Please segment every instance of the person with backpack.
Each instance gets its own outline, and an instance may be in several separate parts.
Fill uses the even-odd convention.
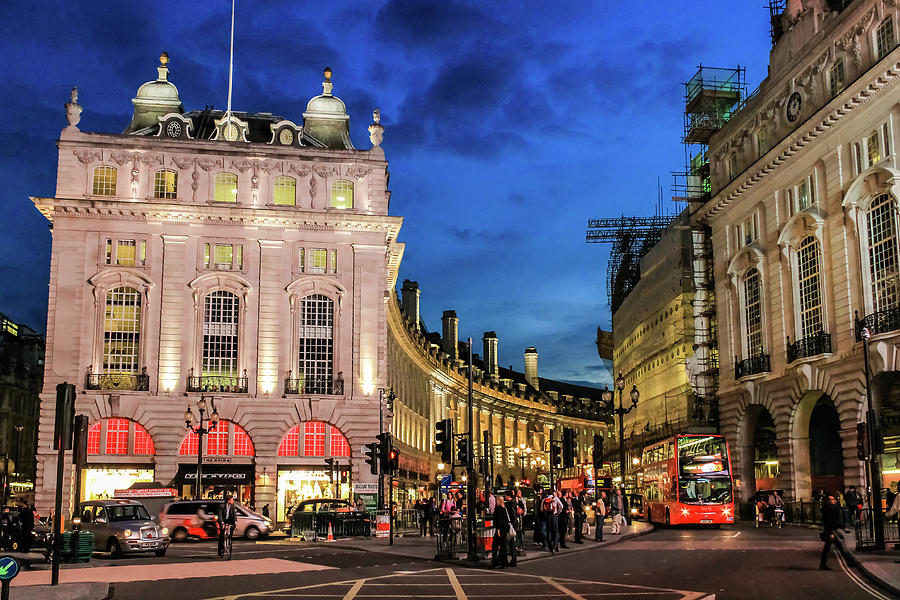
[[[559,553],[559,531],[558,529],[559,523],[558,519],[563,510],[563,506],[561,502],[554,491],[550,490],[542,505],[542,509],[545,513],[547,526],[546,533],[547,546],[552,555],[553,552]]]

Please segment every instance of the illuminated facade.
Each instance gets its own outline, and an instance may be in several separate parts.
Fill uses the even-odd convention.
[[[83,497],[99,497],[146,478],[174,486],[188,496],[196,477],[198,436],[185,430],[184,411],[204,397],[220,418],[219,425],[204,441],[204,493],[237,492],[241,501],[271,506],[273,515],[283,515],[285,506],[303,497],[345,495],[353,482],[372,482],[359,448],[378,434],[378,395],[386,380],[386,293],[393,288],[403,249],[396,241],[402,219],[388,215],[387,164],[380,144],[382,131],[377,110],[369,129],[372,147],[358,151],[349,140],[349,119],[342,101],[332,94],[331,70],[326,70],[322,94],[309,100],[301,125],[267,113],[186,112],[168,75],[168,56],[162,56],[158,79],[142,85],[134,99],[135,115],[124,134],[85,133],[77,128],[81,112],[75,89],[66,110],[70,125],[60,134],[57,190],[53,198],[33,198],[35,205],[52,224],[53,241],[48,318],[47,374],[42,394],[36,494],[39,511],[45,512],[53,501],[56,456],[52,444],[55,387],[64,380],[77,386],[76,412],[90,417],[88,465],[82,480]],[[324,458],[333,457],[340,466],[337,484],[331,485]]]
[[[809,499],[816,488],[835,489],[842,485],[866,486],[863,464],[857,457],[857,424],[866,420],[866,394],[862,344],[857,338],[863,324],[869,328],[873,400],[880,409],[886,448],[882,456],[885,485],[900,478],[900,353],[898,217],[900,178],[896,146],[900,128],[900,58],[897,2],[868,0],[855,2],[788,2],[785,12],[777,17],[769,74],[756,92],[709,141],[712,197],[695,207],[694,224],[709,229],[715,258],[715,289],[721,371],[718,391],[722,431],[730,440],[740,495],[746,500],[756,489],[780,487],[795,499]]]

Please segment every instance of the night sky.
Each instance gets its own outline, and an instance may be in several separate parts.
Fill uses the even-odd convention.
[[[745,64],[751,90],[765,77],[769,52],[768,12],[758,0],[471,2],[449,0],[236,1],[234,110],[273,113],[300,123],[308,99],[320,93],[323,67],[333,67],[334,93],[347,103],[352,139],[357,148],[370,148],[367,131],[373,108],[380,107],[386,129],[383,144],[390,164],[391,214],[405,217],[399,240],[407,244],[399,277],[419,281],[422,316],[429,330],[440,331],[442,310],[458,311],[461,339],[471,336],[479,353],[483,331],[494,330],[500,339],[500,364],[523,370],[523,348],[537,346],[541,376],[575,382],[602,383],[610,378],[593,345],[597,326],[611,326],[605,283],[607,246],[583,241],[588,217],[654,214],[658,177],[664,189],[664,208],[671,211],[671,172],[683,169],[682,129],[683,86],[699,65],[730,67]],[[72,85],[79,86],[83,131],[122,132],[132,117],[131,99],[142,82],[155,79],[160,51],[170,54],[170,79],[178,88],[186,110],[226,105],[230,1],[141,2],[8,0],[0,26],[3,51],[0,96],[6,108],[0,124],[4,217],[0,224],[0,311],[42,333],[45,329],[50,240],[47,224],[27,197],[54,195],[58,133],[66,125],[64,109]]]

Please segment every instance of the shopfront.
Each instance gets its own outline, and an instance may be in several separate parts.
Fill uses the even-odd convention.
[[[150,435],[142,425],[129,419],[114,417],[98,420],[89,427],[87,444],[88,464],[81,470],[81,501],[114,498],[116,490],[129,488],[136,483],[154,481],[155,471],[154,463],[155,447]]]
[[[140,482],[154,482],[154,470],[152,465],[116,466],[91,466],[82,470],[82,486],[81,501],[109,499],[115,497],[116,491],[129,488],[134,484]]]
[[[253,498],[255,485],[254,444],[245,429],[235,422],[221,419],[213,430],[206,434],[203,439],[202,494],[204,498],[221,497],[231,493],[240,504],[249,505]],[[191,430],[185,436],[179,449],[179,465],[174,484],[183,497],[193,498],[195,494],[199,436]]]
[[[285,521],[285,514],[288,508],[294,507],[302,500],[321,498],[335,498],[349,499],[351,488],[349,466],[341,470],[336,481],[331,481],[327,470],[316,467],[286,466],[278,468],[276,510],[276,520],[280,522]]]
[[[203,464],[201,471],[202,497],[207,498],[218,498],[228,494],[232,495],[236,501],[244,505],[249,505],[253,497],[255,468],[253,464],[219,464]],[[189,464],[181,463],[175,478],[175,487],[183,498],[194,498],[198,467],[196,463]]]

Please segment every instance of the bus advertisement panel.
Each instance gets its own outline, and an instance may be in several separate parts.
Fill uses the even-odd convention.
[[[674,436],[645,448],[642,457],[641,489],[648,521],[669,524],[732,524],[734,519],[733,484],[729,452],[727,442],[723,436],[691,434]]]

